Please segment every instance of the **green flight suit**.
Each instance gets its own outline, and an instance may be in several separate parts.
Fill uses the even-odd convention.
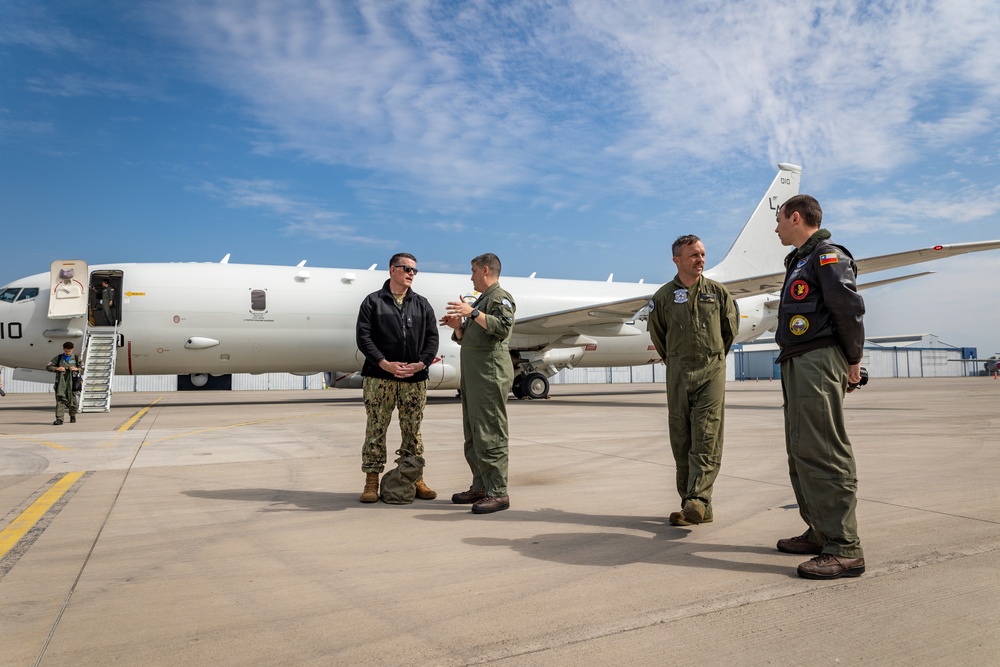
[[[676,485],[682,508],[686,500],[694,499],[704,503],[706,521],[713,518],[711,501],[713,486],[719,472],[723,447],[726,356],[738,333],[739,317],[737,304],[722,284],[702,276],[688,289],[676,275],[673,281],[662,286],[649,302],[648,330],[653,344],[666,366],[669,435],[676,468]]]
[[[848,385],[849,365],[861,363],[864,349],[864,300],[857,291],[857,267],[848,250],[829,241],[831,234],[827,229],[818,229],[808,240],[786,257],[786,274],[778,310],[779,320],[775,339],[781,349],[777,361],[780,365],[784,406],[786,442],[790,479],[802,519],[810,527],[805,538],[818,545],[823,545],[823,552],[849,558],[863,558],[856,515],[858,478],[853,448],[847,433],[843,405]]]
[[[460,384],[463,413],[464,452],[473,476],[471,490],[495,497],[507,495],[508,463],[508,422],[505,402],[513,384],[514,370],[508,344],[512,332],[516,307],[510,294],[495,283],[483,292],[473,306],[485,315],[487,324],[485,329],[470,318],[463,323],[463,335],[460,341],[454,336],[461,346],[461,373]]]
[[[54,388],[56,400],[56,419],[62,420],[67,409],[70,416],[75,416],[78,411],[77,395],[73,390],[73,374],[69,369],[69,365],[76,366],[82,373],[82,368],[78,354],[71,355],[71,361],[65,361],[64,356],[61,352],[53,358],[46,367],[48,371],[56,373]],[[62,372],[54,370],[61,366],[68,369]]]
[[[101,306],[106,322],[106,326],[112,326],[117,323],[117,319],[116,315],[117,305],[115,298],[115,291],[113,287],[103,287],[101,293]]]

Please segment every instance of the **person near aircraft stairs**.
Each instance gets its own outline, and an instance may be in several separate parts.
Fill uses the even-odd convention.
[[[63,344],[63,351],[51,359],[47,366],[48,371],[56,373],[54,385],[56,405],[54,426],[63,425],[65,413],[69,411],[69,421],[75,424],[79,401],[74,381],[82,371],[82,366],[78,355],[74,353],[74,344],[71,340]]]

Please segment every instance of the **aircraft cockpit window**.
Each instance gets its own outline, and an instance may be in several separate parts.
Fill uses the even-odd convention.
[[[251,290],[251,307],[253,311],[261,312],[266,310],[266,290]]]
[[[39,288],[23,288],[20,293],[17,297],[16,301],[21,301],[37,297],[39,292]]]
[[[5,288],[0,294],[0,302],[7,303],[13,303],[21,289],[22,288]]]

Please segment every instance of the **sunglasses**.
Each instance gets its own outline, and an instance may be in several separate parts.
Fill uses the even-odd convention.
[[[403,265],[395,265],[391,268],[403,269],[402,270],[409,275],[415,275],[419,272],[417,268]]]

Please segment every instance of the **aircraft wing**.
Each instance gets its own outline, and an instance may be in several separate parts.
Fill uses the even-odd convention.
[[[1000,249],[1000,240],[940,245],[927,248],[865,258],[855,260],[859,275],[881,271],[950,257],[968,253]],[[780,291],[783,284],[784,272],[731,280],[722,281],[736,298]],[[888,284],[886,281],[867,285]],[[712,277],[711,272],[707,271],[705,276]]]
[[[860,290],[868,289],[882,286],[911,279],[934,274],[934,271],[924,271],[924,272],[875,281],[863,283],[858,283],[857,287]]]
[[[748,297],[760,294],[779,292],[783,285],[785,273],[781,272],[740,279],[721,281],[727,288],[734,298]],[[710,278],[712,277],[707,271],[706,276]]]
[[[575,328],[622,324],[633,319],[638,311],[645,307],[652,296],[652,292],[646,295],[618,301],[596,304],[590,304],[584,307],[515,319],[514,333],[525,335],[550,335],[561,331],[570,332]]]
[[[954,244],[948,245],[938,245],[928,248],[897,253],[855,260],[859,273],[870,273],[954,256],[969,253],[996,249],[1000,249],[1000,240],[986,241]]]

